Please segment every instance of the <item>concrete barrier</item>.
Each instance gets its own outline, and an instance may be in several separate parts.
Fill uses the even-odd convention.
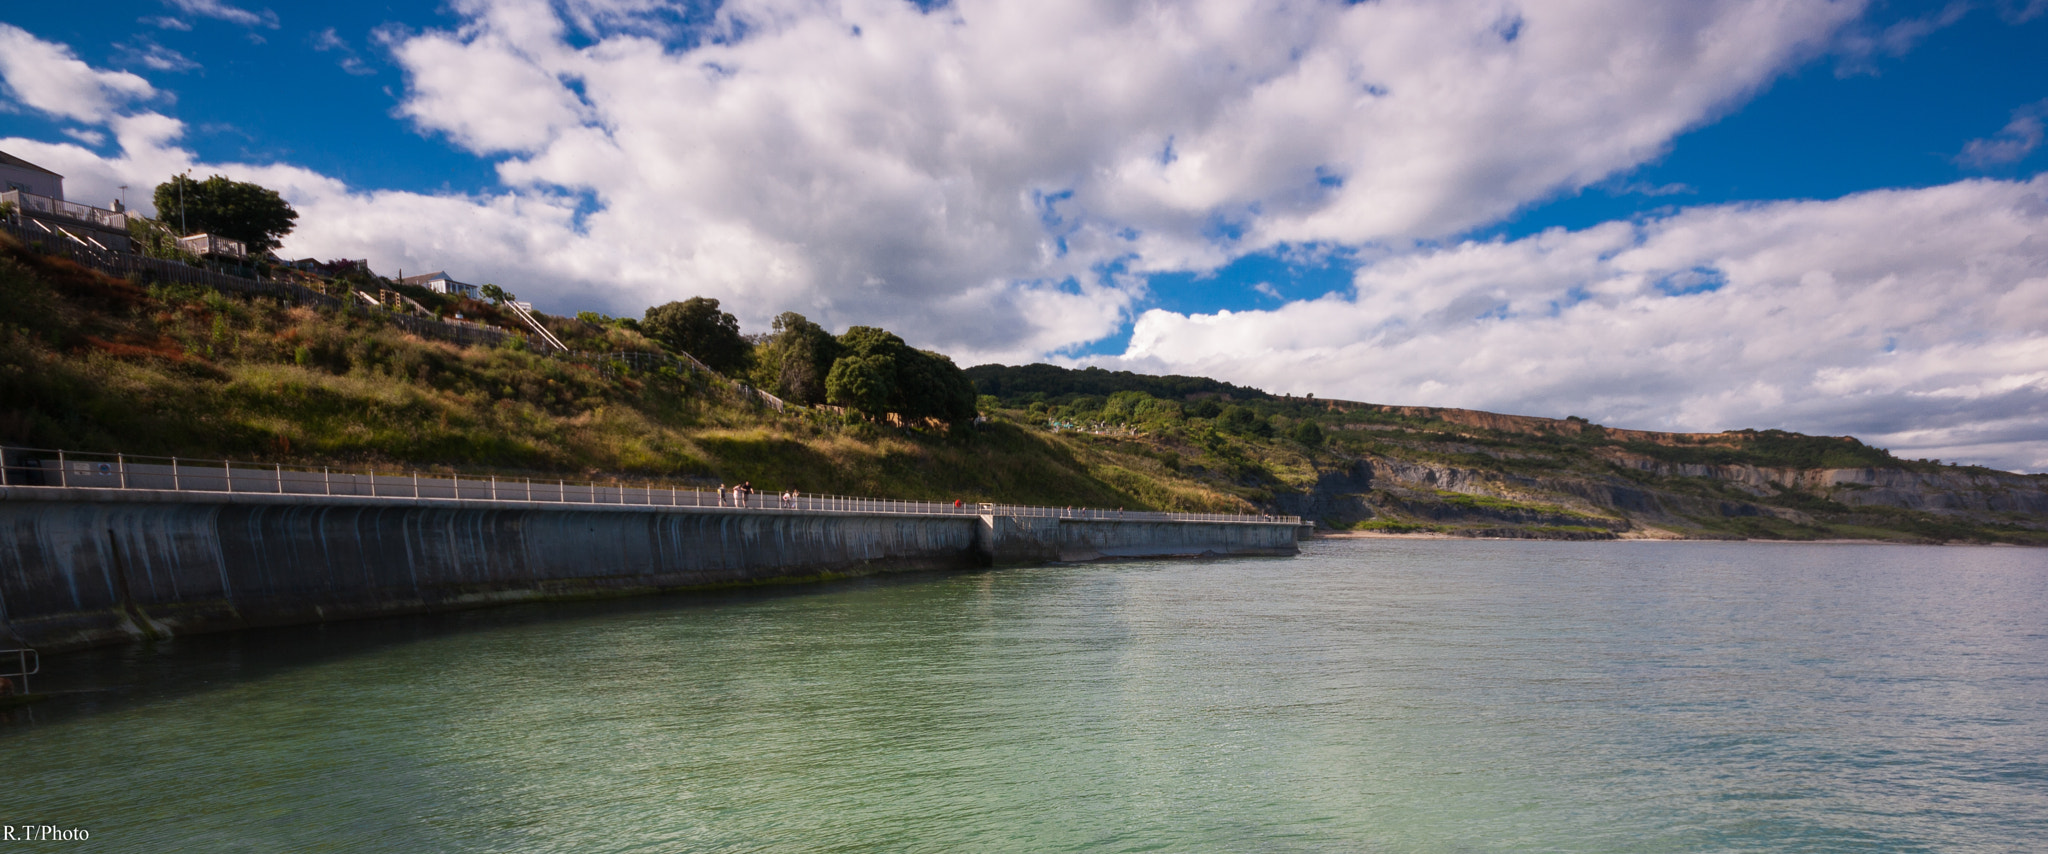
[[[1191,522],[615,505],[538,505],[526,502],[216,493],[0,486],[0,639],[52,652],[155,636],[483,606],[493,603],[633,594],[911,570],[951,569],[1049,561],[1184,555],[1295,554],[1296,525],[1282,522]]]

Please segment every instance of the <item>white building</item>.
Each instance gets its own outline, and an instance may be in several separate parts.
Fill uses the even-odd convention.
[[[424,287],[433,292],[462,297],[477,298],[479,286],[454,280],[444,272],[438,271],[433,273],[402,278],[400,283]]]
[[[128,231],[126,214],[118,200],[110,211],[63,199],[63,176],[4,152],[0,152],[0,182],[4,182],[4,189],[0,189],[0,205],[11,206],[18,218],[15,224],[27,229],[74,242],[80,246],[101,251],[132,252],[133,246]]]

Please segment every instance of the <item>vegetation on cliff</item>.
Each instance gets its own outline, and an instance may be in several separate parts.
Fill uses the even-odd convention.
[[[1794,539],[1839,538],[2048,544],[2048,478],[1900,458],[1850,437],[1809,436],[1778,430],[1743,430],[1712,434],[1674,434],[1612,429],[1578,418],[1556,419],[1282,396],[1183,377],[1153,378],[1041,365],[1018,367],[987,365],[967,369],[984,395],[981,407],[1003,421],[1061,432],[1078,442],[1117,446],[1161,460],[1180,477],[1265,507],[1317,520],[1328,527],[1366,531],[1580,539],[1625,536]]]
[[[513,346],[464,347],[411,335],[373,312],[329,312],[186,286],[138,286],[0,238],[0,432],[0,442],[17,446],[351,466],[410,467],[483,473],[619,477],[698,485],[748,480],[764,491],[797,488],[804,492],[1219,511],[1252,509],[1234,496],[1148,473],[1150,460],[1009,425],[899,429],[823,410],[773,411],[718,377],[666,367],[642,370],[626,359],[549,357]],[[545,319],[569,346],[594,354],[659,353],[662,346],[629,326],[596,317]],[[490,307],[473,303],[471,318]]]
[[[1090,506],[1300,514],[1330,528],[1388,532],[1581,539],[1642,536],[1828,538],[2048,543],[2048,478],[1900,459],[1850,438],[1750,430],[1712,434],[1664,434],[1606,428],[1589,422],[1279,396],[1207,379],[1040,366],[955,368],[943,355],[916,350],[885,330],[858,327],[836,336],[794,313],[778,317],[773,334],[748,339],[727,371],[796,403],[838,403],[776,412],[720,376],[678,368],[662,357],[661,324],[589,314],[541,319],[580,356],[539,355],[521,344],[463,347],[410,334],[379,313],[318,310],[191,287],[136,285],[3,241],[0,248],[0,442],[37,447],[319,464],[626,478],[695,485],[752,480],[759,489]],[[514,327],[499,305],[431,294],[431,310]],[[338,263],[322,289],[360,287],[361,268]],[[709,304],[714,326],[736,334]]]

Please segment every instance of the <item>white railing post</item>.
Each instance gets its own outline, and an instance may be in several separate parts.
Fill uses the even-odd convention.
[[[120,488],[124,489],[128,489],[128,480],[125,465],[125,458],[123,454],[117,453],[117,469]]]
[[[459,480],[459,472],[451,473],[451,492],[454,499],[459,501],[461,498]]]
[[[323,466],[323,491],[325,495],[332,496],[331,471],[329,466]]]
[[[172,461],[173,483],[174,491],[181,491],[182,487],[178,465],[178,459],[173,456]]]
[[[416,500],[420,498],[419,479],[417,470],[412,471],[413,496]]]
[[[492,501],[497,501],[499,497],[498,490],[498,482],[494,473],[490,479],[490,496]]]
[[[233,493],[231,461],[223,461],[225,492]]]
[[[277,491],[280,495],[284,494],[284,488],[282,482],[282,476],[281,463],[275,465]]]
[[[61,448],[58,452],[58,457],[60,480],[60,486],[68,487],[68,469],[65,457],[65,453]]]

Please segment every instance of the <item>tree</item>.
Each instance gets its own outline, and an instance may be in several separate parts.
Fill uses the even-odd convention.
[[[880,356],[843,356],[834,363],[826,381],[827,399],[831,403],[871,417],[879,416],[889,410],[889,402],[894,390],[890,381],[894,366],[890,360]]]
[[[501,304],[518,300],[516,294],[511,293],[494,284],[484,284],[479,290],[480,295],[496,304]]]
[[[767,343],[755,350],[755,382],[786,400],[808,405],[827,401],[829,375],[841,351],[838,341],[822,327],[795,312],[784,312],[773,321],[774,335]]]
[[[279,247],[279,238],[292,231],[298,215],[277,192],[253,183],[236,182],[218,174],[200,182],[181,174],[154,188],[153,200],[159,219],[186,235],[205,232],[243,242],[253,256]]]
[[[1269,421],[1249,408],[1241,405],[1233,405],[1223,409],[1216,419],[1217,428],[1226,432],[1263,437],[1270,437],[1273,431]]]
[[[1313,448],[1322,445],[1325,439],[1324,432],[1316,422],[1304,420],[1297,425],[1292,432],[1292,438],[1300,444]]]
[[[837,339],[842,352],[827,379],[828,398],[834,403],[873,415],[891,411],[911,419],[934,418],[951,423],[971,421],[977,413],[974,385],[949,358],[941,354],[911,348],[898,336],[876,327],[854,326]],[[856,363],[841,369],[853,359]]]
[[[694,297],[688,300],[649,308],[641,325],[642,332],[672,350],[688,353],[714,370],[730,375],[739,375],[748,365],[752,345],[741,336],[737,319],[731,314],[719,310],[719,300],[712,298]]]

